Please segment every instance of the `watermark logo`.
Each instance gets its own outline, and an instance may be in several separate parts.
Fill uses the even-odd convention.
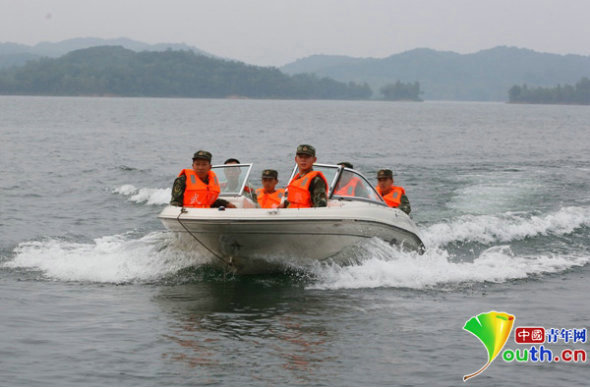
[[[476,372],[463,376],[463,382],[478,375],[488,368],[489,366],[500,353],[507,341],[511,332],[515,320],[515,316],[504,312],[491,311],[486,313],[482,313],[469,319],[465,324],[463,329],[469,332],[478,338],[485,347],[488,353],[488,361]]]
[[[517,327],[515,330],[515,336],[514,341],[518,344],[527,344],[532,346],[519,349],[507,349],[503,351],[502,358],[505,362],[530,363],[550,363],[554,362],[571,363],[586,363],[588,359],[586,350],[582,349],[578,349],[566,348],[559,351],[546,347],[545,344],[550,346],[561,342],[572,345],[583,344],[587,342],[587,328],[582,328],[562,329],[554,328],[546,329],[542,327]]]
[[[470,318],[462,328],[478,338],[485,347],[488,353],[488,361],[476,372],[463,376],[463,382],[478,375],[488,368],[497,356],[501,354],[501,359],[507,363],[533,363],[537,364],[544,363],[587,363],[589,359],[586,349],[574,348],[579,344],[584,344],[588,342],[587,328],[546,328],[539,326],[519,326],[514,329],[514,343],[525,347],[521,348],[503,349],[509,338],[516,316],[503,312],[490,311]],[[571,346],[557,350],[551,346],[560,343]]]

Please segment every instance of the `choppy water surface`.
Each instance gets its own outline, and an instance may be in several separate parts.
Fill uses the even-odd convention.
[[[145,99],[0,97],[0,190],[0,381],[7,385],[460,385],[462,376],[476,370],[488,360],[484,346],[462,328],[468,318],[491,309],[516,315],[516,326],[589,327],[590,221],[590,109],[586,107],[509,105],[490,103],[417,103]],[[294,149],[299,142],[315,144],[321,163],[349,161],[373,181],[378,168],[393,168],[409,195],[415,220],[428,248],[423,256],[399,251],[376,239],[356,248],[349,267],[322,262],[306,270],[270,276],[224,277],[193,252],[186,251],[155,217],[169,199],[171,183],[180,169],[189,166],[192,153],[200,148],[212,151],[217,164],[230,157],[255,163],[255,177],[265,168],[277,168],[283,183],[292,167]],[[466,384],[479,385],[588,385],[588,364],[510,364],[498,359],[486,371]],[[590,351],[588,343],[576,347]]]

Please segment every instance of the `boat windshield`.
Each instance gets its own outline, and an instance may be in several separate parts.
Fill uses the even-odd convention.
[[[322,172],[329,184],[329,191],[328,198],[345,198],[357,200],[370,201],[385,204],[372,185],[359,173],[354,170],[335,165],[319,164],[315,163],[314,170]],[[291,175],[289,182],[291,181],[297,172],[297,166],[295,166]]]
[[[371,184],[361,175],[355,171],[347,168],[343,168],[338,180],[332,192],[332,198],[346,198],[366,200],[383,203],[383,201]]]
[[[248,179],[250,175],[252,164],[228,164],[226,165],[218,165],[212,166],[212,170],[217,176],[221,190],[220,195],[229,196],[239,196],[243,193],[245,185],[248,184]]]

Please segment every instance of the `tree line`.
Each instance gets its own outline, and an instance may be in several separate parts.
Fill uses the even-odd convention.
[[[521,86],[515,85],[510,88],[508,92],[509,102],[514,103],[554,104],[575,104],[586,105],[590,104],[590,79],[584,77],[574,85],[565,84],[564,86],[558,85],[552,88],[544,87],[537,87],[529,88],[525,83]]]
[[[103,46],[73,51],[59,58],[46,58],[29,62],[23,66],[0,70],[0,95],[58,95],[79,96],[83,95],[116,96],[183,97],[221,98],[234,97],[296,99],[370,99],[373,92],[367,83],[339,82],[326,77],[322,78],[309,74],[286,75],[276,68],[254,66],[234,61],[229,61],[196,54],[190,51],[172,50],[161,52],[136,52],[117,46]]]
[[[421,91],[419,82],[409,83],[402,83],[399,79],[396,83],[383,86],[380,90],[385,100],[394,100],[417,101],[422,101],[420,97]]]

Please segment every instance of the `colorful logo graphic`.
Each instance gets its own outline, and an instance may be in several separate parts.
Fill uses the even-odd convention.
[[[486,313],[482,313],[469,319],[462,328],[474,335],[480,340],[487,350],[488,354],[488,360],[486,364],[477,371],[463,377],[463,382],[483,372],[500,353],[508,339],[514,323],[515,316],[504,312],[491,311]]]

